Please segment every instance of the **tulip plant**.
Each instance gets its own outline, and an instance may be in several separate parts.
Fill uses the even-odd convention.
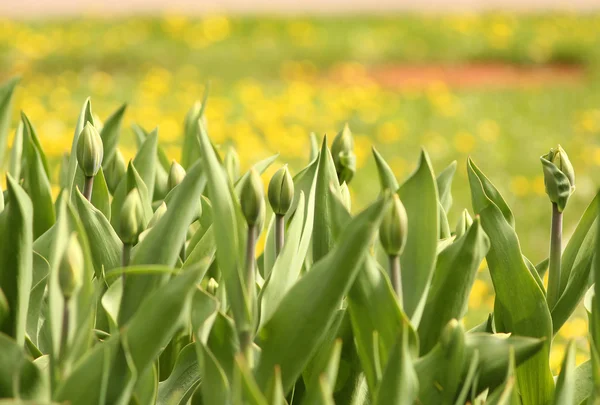
[[[210,141],[204,116],[206,97],[186,114],[181,162],[169,161],[158,141],[158,131],[132,127],[140,146],[133,160],[125,162],[118,146],[125,105],[101,123],[86,100],[79,116],[70,153],[62,161],[59,198],[52,199],[50,169],[33,123],[22,113],[7,163],[6,190],[0,194],[0,397],[5,404],[235,404],[266,405],[300,404],[447,405],[478,404],[531,405],[600,403],[600,305],[595,295],[600,274],[598,227],[599,196],[591,202],[570,239],[563,246],[562,219],[574,187],[574,172],[566,153],[560,146],[541,158],[552,218],[548,260],[535,265],[522,254],[512,211],[493,183],[472,160],[466,161],[473,211],[463,210],[455,227],[448,224],[455,161],[436,177],[426,151],[421,152],[415,171],[401,184],[381,154],[372,149],[382,191],[364,211],[352,212],[348,186],[356,171],[353,136],[347,125],[333,140],[330,150],[326,136],[320,144],[312,134],[308,165],[293,175],[287,165],[279,168],[264,191],[260,175],[277,160],[277,154],[256,163],[242,174],[235,149],[224,150]],[[559,375],[552,375],[548,360],[553,338],[584,297],[590,320],[590,360],[576,368],[574,344],[568,345]],[[494,311],[478,326],[467,331],[461,323],[478,267],[486,259],[495,293]],[[7,140],[14,80],[0,89],[0,143]],[[549,267],[548,290],[541,280]]]

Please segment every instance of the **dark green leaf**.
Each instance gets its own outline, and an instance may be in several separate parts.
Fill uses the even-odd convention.
[[[0,168],[4,168],[4,159],[6,148],[8,132],[12,117],[12,102],[14,90],[20,79],[21,78],[15,77],[3,83],[0,87]]]
[[[106,169],[107,165],[114,156],[118,145],[122,120],[126,109],[127,105],[123,104],[107,119],[100,133],[102,139],[104,152],[103,155],[103,168]]]

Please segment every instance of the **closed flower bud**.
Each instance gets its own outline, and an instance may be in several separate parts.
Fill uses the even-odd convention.
[[[351,198],[350,194],[349,189],[346,183],[345,182],[341,184],[340,191],[342,199],[342,201],[344,205],[348,211],[351,211]]]
[[[541,161],[543,166],[544,177],[544,181],[546,192],[552,203],[557,204],[558,209],[561,213],[564,209],[570,196],[575,189],[575,176],[573,167],[566,153],[559,144],[556,149],[551,149],[549,153],[541,157]]]
[[[227,151],[224,160],[224,165],[227,173],[231,182],[234,183],[238,178],[240,174],[240,163],[239,156],[236,150],[231,146]]]
[[[97,174],[102,164],[103,156],[103,145],[102,140],[97,130],[92,124],[88,122],[80,134],[78,139],[77,148],[77,156],[78,164],[86,177],[92,177]]]
[[[397,194],[394,194],[393,200],[387,211],[384,215],[379,232],[380,241],[385,252],[390,256],[397,256],[401,254],[406,243],[407,235],[407,215],[404,207]]]
[[[127,170],[125,161],[120,151],[117,149],[115,153],[108,164],[104,173],[108,188],[113,193],[114,193],[120,181],[121,181]]]
[[[141,199],[138,190],[135,188],[129,192],[122,206],[120,216],[120,236],[123,243],[132,245],[138,242],[138,237],[143,230],[143,211]]]
[[[185,169],[177,162],[173,159],[170,169],[168,177],[167,185],[169,190],[171,190],[182,182],[186,174]]]
[[[274,213],[278,215],[285,215],[291,207],[294,196],[294,185],[292,177],[286,165],[277,171],[273,176],[270,181],[268,189],[268,199]]]
[[[458,238],[465,234],[469,227],[472,225],[473,221],[472,217],[470,215],[466,209],[462,211],[462,213],[457,224],[456,231],[455,229],[455,234],[456,238]]]
[[[255,169],[251,169],[249,175],[246,179],[241,191],[240,202],[243,214],[249,226],[254,226],[259,224],[261,215],[261,210],[264,210],[264,192],[262,182],[258,173]]]
[[[214,278],[211,277],[208,282],[207,285],[207,292],[211,295],[216,296],[217,290],[219,286],[217,282]]]
[[[346,124],[344,128],[335,138],[332,144],[331,150],[333,159],[340,184],[344,182],[349,183],[353,177],[356,171],[356,156],[354,153],[354,144],[351,132],[347,124]]]
[[[75,233],[70,235],[70,236],[60,262],[58,272],[59,285],[65,299],[67,300],[74,296],[81,287],[83,280],[83,272],[84,262],[82,250]]]

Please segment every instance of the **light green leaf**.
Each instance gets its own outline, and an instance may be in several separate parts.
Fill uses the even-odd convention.
[[[392,170],[384,159],[378,151],[372,146],[372,151],[378,171],[381,188],[382,190],[389,189],[394,192],[398,190],[399,185],[394,174]]]
[[[600,193],[598,193],[589,205],[580,220],[562,255],[561,270],[561,287],[559,299],[552,310],[553,330],[556,334],[576,308],[587,289],[594,255],[597,236],[597,227],[595,223],[598,215],[598,204],[600,200]]]
[[[259,332],[259,346],[263,349],[255,375],[260,386],[265,388],[275,365],[280,364],[284,391],[288,391],[300,374],[311,355],[317,348],[343,297],[347,293],[360,270],[368,248],[377,230],[383,211],[391,201],[388,197],[381,199],[359,215],[348,224],[336,247],[293,286],[283,299],[272,317]],[[294,347],[294,350],[288,350],[289,347]]]
[[[451,188],[454,175],[456,171],[457,164],[456,160],[449,164],[437,177],[436,181],[439,195],[439,200],[443,208],[446,213],[450,210],[453,200],[451,192]]]
[[[222,368],[208,347],[202,343],[196,340],[197,353],[201,367],[201,373],[204,377],[200,388],[204,404],[231,404],[231,395],[229,383],[225,374]]]
[[[408,333],[402,333],[398,338],[396,344],[392,350],[376,394],[374,404],[377,405],[411,405],[415,403],[419,390],[419,383],[410,353],[408,339]]]
[[[465,234],[440,253],[438,257],[434,274],[421,321],[418,328],[421,355],[425,354],[435,346],[443,329],[451,319],[462,319],[466,313],[469,295],[479,266],[488,251],[490,244],[489,240],[481,227],[479,218],[475,218],[474,222]]]
[[[110,193],[109,192],[102,168],[100,168],[94,179],[92,191],[91,202],[106,218],[110,222],[111,214]]]
[[[159,383],[157,401],[157,405],[185,405],[199,385],[201,378],[200,369],[194,343],[190,343],[181,350],[178,357],[173,370],[168,379]]]
[[[49,387],[46,375],[24,355],[22,346],[18,344],[12,339],[4,334],[0,332],[0,398],[8,398],[35,399],[44,400],[48,398],[49,394]]]
[[[217,260],[226,286],[226,290],[238,331],[252,329],[252,312],[244,285],[241,272],[245,255],[246,235],[246,225],[236,195],[224,169],[219,160],[213,148],[203,125],[200,122],[200,142],[201,164],[207,177],[209,193],[215,218],[221,218],[213,223],[217,249]]]
[[[23,158],[23,125],[22,121],[19,121],[15,134],[12,145],[10,153],[10,157],[9,168],[8,172],[16,179],[21,179],[21,169]]]
[[[310,378],[306,384],[306,395],[302,403],[303,404],[311,404],[317,402],[321,392],[320,385],[321,379],[325,379],[327,385],[333,389],[336,385],[336,384],[342,351],[342,340],[338,338],[328,347],[327,353],[323,353],[323,358],[318,360],[324,362],[322,370],[314,370]]]
[[[148,135],[140,147],[133,161],[135,167],[147,188],[148,197],[150,201],[152,201],[156,176],[157,156],[158,134],[157,130],[155,129]]]
[[[10,312],[0,326],[0,331],[11,337],[22,347],[24,343],[25,332],[32,278],[32,245],[33,241],[32,228],[32,202],[25,192],[11,176],[7,174],[7,205],[0,215],[0,289],[4,292]]]
[[[169,202],[167,211],[137,246],[131,260],[131,264],[160,264],[168,266],[175,266],[182,246],[185,242],[188,228],[194,217],[205,182],[200,166],[196,165],[187,174],[183,181],[173,192],[173,196]],[[152,290],[165,282],[167,278],[163,275],[156,276],[152,275],[144,275],[125,283],[123,299],[119,315],[119,322],[124,323],[132,316],[140,305],[143,297],[147,297]]]
[[[575,346],[573,341],[570,341],[567,346],[564,357],[560,373],[556,382],[553,405],[579,405],[579,402],[575,402],[576,365],[575,364]]]
[[[261,291],[260,302],[260,327],[268,321],[287,292],[298,279],[306,251],[299,252],[304,222],[304,214],[305,206],[303,192],[301,194],[297,209],[291,221],[287,232],[284,246],[273,267]],[[299,255],[304,252],[304,256]]]
[[[0,169],[4,168],[4,159],[6,148],[8,132],[12,116],[12,102],[14,90],[21,78],[15,77],[3,83],[0,87]]]
[[[114,156],[118,145],[122,121],[127,105],[123,104],[107,119],[100,133],[103,144],[103,163],[102,167],[106,169],[108,164]]]
[[[463,382],[468,372],[469,362],[475,352],[479,352],[479,365],[477,381],[480,391],[488,387],[492,389],[496,387],[502,383],[506,375],[509,368],[510,352],[511,348],[514,349],[516,365],[518,366],[531,358],[542,350],[546,343],[540,339],[517,336],[509,336],[500,334],[478,333],[467,333],[465,337],[465,360],[462,368]]]
[[[262,393],[255,380],[250,369],[247,364],[242,354],[238,354],[235,358],[235,366],[233,390],[234,395],[241,393],[242,401],[239,405],[269,405],[266,399]]]
[[[121,340],[130,363],[141,376],[153,363],[163,349],[169,342],[176,331],[185,325],[189,318],[191,307],[192,298],[197,288],[196,285],[205,270],[199,265],[182,272],[170,280],[161,288],[153,291],[142,302],[138,310],[124,325],[121,329]],[[124,374],[124,366],[128,363],[123,360],[125,353],[119,351],[116,363],[120,370],[113,371],[110,376],[109,387],[107,401],[111,404],[124,391],[126,382],[119,377]],[[126,280],[124,292],[126,294],[127,282],[130,280]]]
[[[56,220],[53,202],[52,199],[48,165],[35,130],[24,113],[22,113],[23,131],[23,150],[26,163],[22,169],[25,180],[24,184],[24,188],[30,196],[33,204],[33,217],[34,239],[40,236],[52,226]]]
[[[496,389],[486,400],[486,404],[495,405],[521,405],[521,402],[518,391],[517,382],[515,378],[515,361],[514,350],[511,349],[509,356],[509,365],[508,370],[504,384]]]
[[[194,164],[202,154],[202,148],[198,142],[198,122],[204,120],[204,112],[206,107],[210,86],[207,84],[204,91],[202,102],[196,102],[192,108],[188,112],[185,118],[182,151],[181,164],[186,170]]]
[[[331,153],[327,145],[327,137],[325,136],[322,144],[316,176],[315,204],[313,234],[312,241],[312,259],[316,263],[330,252],[334,247],[334,240],[332,227],[334,219],[331,214],[331,208],[333,204],[334,193],[339,195],[340,188],[334,163]],[[284,375],[286,370],[282,370]]]
[[[121,266],[122,258],[123,244],[103,213],[95,207],[77,190],[74,195],[75,203],[81,221],[86,231],[89,242],[95,274],[98,279],[103,279],[102,273]]]
[[[492,243],[486,259],[496,294],[495,309],[495,320],[497,329],[501,332],[510,332],[523,336],[546,338],[548,343],[536,356],[516,370],[524,405],[546,403],[552,398],[554,384],[548,363],[549,343],[552,337],[552,321],[544,295],[524,261],[516,233],[497,203],[503,202],[498,192],[488,192],[495,189],[491,183],[476,167],[473,162],[469,161],[468,172],[474,211],[480,215],[483,228]]]
[[[421,317],[431,280],[434,271],[439,229],[439,215],[437,189],[436,182],[430,160],[426,152],[422,151],[416,171],[409,178],[398,190],[398,194],[407,212],[408,224],[408,232],[406,245],[400,259],[403,294],[404,310],[414,325],[418,325]]]
[[[589,360],[576,367],[574,374],[574,396],[575,404],[580,404],[588,398],[589,398],[593,390],[592,362],[593,361]]]

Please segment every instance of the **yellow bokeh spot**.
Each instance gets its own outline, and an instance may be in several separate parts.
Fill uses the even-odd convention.
[[[499,135],[500,130],[499,126],[497,122],[493,120],[485,119],[487,120],[480,121],[477,128],[477,133],[479,137],[483,140],[487,142],[495,142]]]
[[[470,292],[468,304],[470,308],[479,308],[482,304],[487,296],[489,291],[488,285],[482,280],[476,279]]]
[[[580,318],[575,318],[565,323],[559,332],[561,336],[568,340],[578,337],[586,336],[588,331],[587,323],[584,319]]]
[[[457,133],[454,137],[454,144],[455,148],[458,152],[466,154],[470,153],[473,149],[475,145],[475,139],[471,133],[464,131],[462,131]]]
[[[519,197],[525,196],[529,193],[530,189],[530,184],[528,179],[524,176],[514,176],[511,180],[510,185],[510,189],[513,194]]]
[[[546,194],[544,181],[544,177],[542,176],[535,176],[531,182],[531,188],[535,194],[542,196]]]
[[[391,144],[399,141],[403,137],[403,133],[405,129],[405,123],[402,121],[397,121],[393,122],[385,122],[378,126],[377,130],[376,137],[378,141],[384,144]]]
[[[221,41],[225,39],[229,36],[231,29],[230,22],[227,17],[218,15],[214,15],[204,19],[202,25],[204,34],[207,40],[212,42],[216,42]]]

